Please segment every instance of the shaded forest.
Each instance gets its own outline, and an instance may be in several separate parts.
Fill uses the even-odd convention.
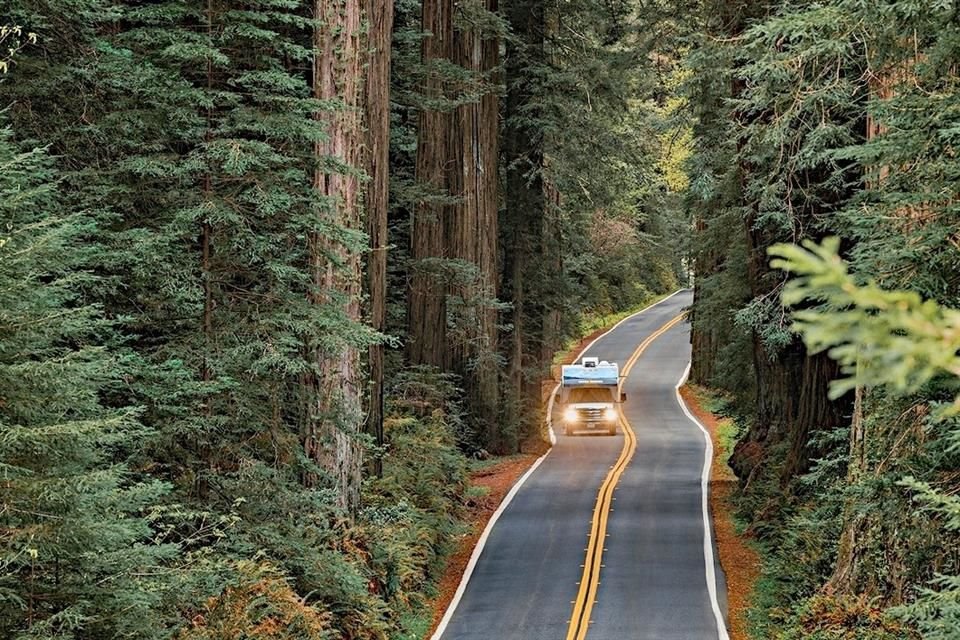
[[[750,615],[754,638],[954,639],[960,637],[960,318],[960,227],[957,204],[960,30],[956,3],[915,0],[637,0],[7,0],[0,19],[0,386],[0,636],[19,639],[412,639],[427,634],[438,578],[460,534],[476,461],[543,449],[543,389],[556,355],[605,317],[628,312],[680,287],[694,284],[692,381],[713,391],[740,429],[730,464],[739,478],[736,518],[765,561]]]
[[[4,7],[0,177],[0,465],[2,469],[0,636],[7,638],[418,638],[426,632],[431,616],[425,605],[462,524],[471,460],[543,447],[541,380],[549,378],[554,354],[597,318],[636,308],[685,281],[682,144],[674,144],[679,51],[651,25],[669,14],[610,1],[299,0],[10,1]]]
[[[956,313],[960,300],[955,136],[960,55],[955,4],[893,0],[871,3],[830,0],[826,2],[709,2],[685,70],[693,79],[689,96],[695,119],[688,204],[696,229],[693,250],[697,286],[693,311],[693,380],[725,391],[726,410],[741,426],[731,463],[741,482],[740,519],[768,557],[752,612],[756,638],[960,638],[958,458]]]

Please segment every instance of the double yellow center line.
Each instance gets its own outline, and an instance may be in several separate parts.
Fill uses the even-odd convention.
[[[620,419],[624,434],[624,443],[619,458],[610,470],[600,488],[592,519],[586,556],[577,597],[573,604],[573,610],[569,624],[566,640],[584,640],[587,634],[598,588],[608,522],[614,491],[619,480],[636,451],[637,443],[636,435],[621,412]],[[622,376],[626,377],[639,358],[652,342],[687,317],[684,312],[665,324],[643,341],[632,354],[623,369]]]

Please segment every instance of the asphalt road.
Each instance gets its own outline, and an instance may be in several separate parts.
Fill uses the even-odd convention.
[[[675,387],[690,360],[689,325],[684,321],[655,340],[640,357],[623,386],[628,398],[623,411],[638,439],[635,455],[618,483],[608,528],[600,580],[587,637],[591,640],[716,640],[719,635],[706,579],[701,484],[705,445],[702,432],[683,412],[676,400]],[[583,569],[592,516],[601,484],[623,449],[623,435],[558,436],[558,442],[539,468],[529,477],[494,526],[463,595],[441,637],[445,640],[563,640],[566,636]],[[640,343],[691,304],[691,294],[685,291],[624,322],[592,346],[586,354],[624,365]]]

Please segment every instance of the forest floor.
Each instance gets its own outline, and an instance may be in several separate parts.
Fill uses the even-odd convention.
[[[761,559],[758,553],[740,532],[736,522],[734,501],[737,479],[727,462],[736,439],[736,426],[731,419],[718,416],[706,409],[709,404],[709,392],[693,385],[687,384],[681,390],[681,394],[689,409],[710,432],[714,446],[710,485],[710,508],[720,563],[726,578],[728,609],[728,622],[731,640],[751,640],[748,622],[748,612],[751,607],[757,581],[760,577]]]

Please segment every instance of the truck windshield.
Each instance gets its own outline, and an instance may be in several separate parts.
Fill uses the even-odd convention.
[[[613,401],[610,388],[574,388],[570,390],[568,401],[570,403],[608,403]]]

